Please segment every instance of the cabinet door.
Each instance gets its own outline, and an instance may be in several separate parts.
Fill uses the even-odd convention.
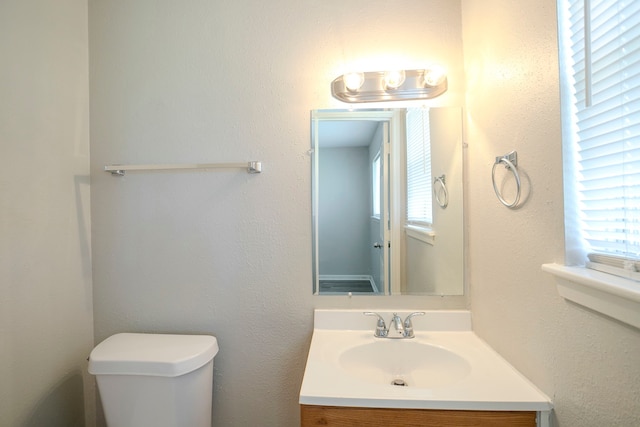
[[[382,426],[397,427],[536,427],[536,412],[532,411],[525,412],[513,411],[460,411],[438,410],[402,409],[368,408],[338,407],[301,405],[301,427],[378,427]]]

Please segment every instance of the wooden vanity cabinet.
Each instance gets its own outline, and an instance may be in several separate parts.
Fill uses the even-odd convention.
[[[316,427],[320,426],[331,427],[536,427],[536,411],[466,411],[444,410],[404,409],[369,408],[301,405],[301,427]]]

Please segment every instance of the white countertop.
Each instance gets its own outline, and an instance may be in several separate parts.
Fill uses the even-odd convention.
[[[300,394],[300,404],[315,405],[389,408],[410,408],[460,410],[550,411],[553,406],[548,398],[470,330],[470,314],[465,311],[429,311],[426,316],[414,318],[415,338],[398,340],[374,337],[375,318],[362,316],[362,310],[316,310],[315,317],[316,322]],[[378,340],[396,341],[400,346],[405,342],[417,342],[443,348],[459,355],[468,362],[470,369],[468,374],[459,380],[432,388],[402,387],[366,381],[347,374],[339,365],[338,359],[345,350],[364,344],[373,343]],[[391,317],[390,311],[379,311],[386,321]],[[403,319],[408,312],[402,312]],[[439,330],[431,330],[437,326]]]

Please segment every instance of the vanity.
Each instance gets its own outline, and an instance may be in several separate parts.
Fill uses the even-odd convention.
[[[384,310],[377,311],[382,322],[364,314],[362,310],[316,310],[314,314],[314,330],[299,398],[302,427],[315,426],[391,426],[398,427],[425,426],[550,427],[550,416],[552,405],[550,399],[472,332],[470,312],[462,310],[432,311],[410,318],[414,332],[414,338],[402,338],[403,326],[390,321],[395,312]],[[391,337],[374,337],[376,329],[380,330],[381,322]],[[412,311],[397,311],[398,318],[407,319]]]
[[[462,111],[459,107],[361,109],[311,111],[312,156],[313,294],[320,296],[332,295],[359,296],[433,295],[457,297],[464,294],[464,213]],[[467,426],[484,427],[550,427],[551,401],[472,332],[470,311],[462,310],[417,312],[394,310],[315,310],[314,329],[299,398],[302,426],[359,427]],[[413,191],[418,182],[426,182],[426,187]],[[410,182],[409,175],[417,170],[416,182]],[[423,194],[432,194],[432,200],[421,200]],[[424,207],[414,212],[413,205]]]

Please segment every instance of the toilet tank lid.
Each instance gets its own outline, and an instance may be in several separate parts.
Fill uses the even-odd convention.
[[[174,377],[186,374],[201,367],[213,359],[219,349],[216,338],[208,335],[182,335],[160,334],[130,333],[119,333],[108,338],[96,346],[90,354],[88,372],[94,375],[142,375]]]

